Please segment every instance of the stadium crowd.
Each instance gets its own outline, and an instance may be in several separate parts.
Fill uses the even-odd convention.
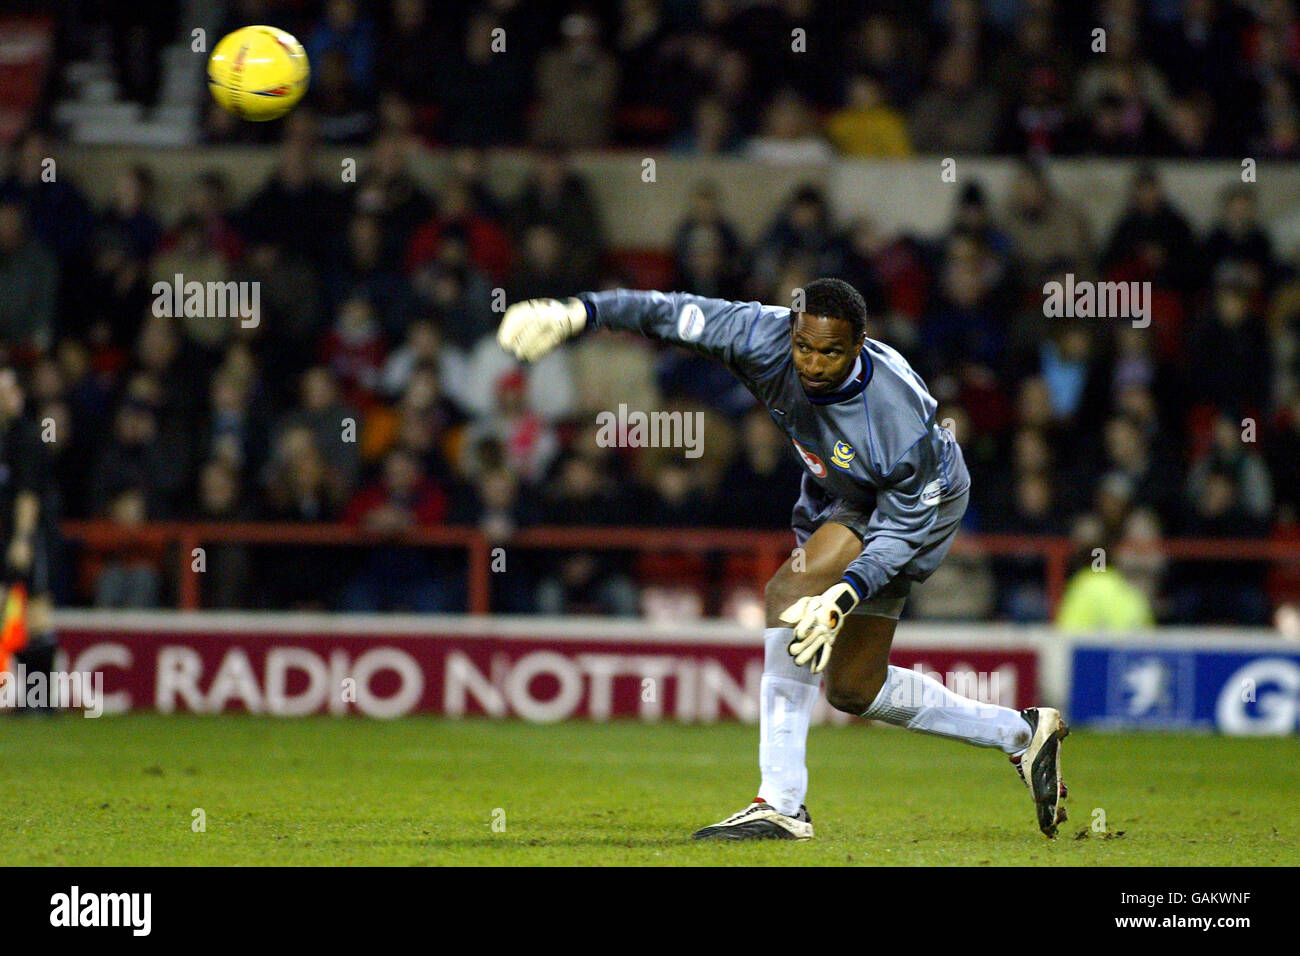
[[[690,0],[597,0],[578,4],[556,0],[228,0],[220,31],[250,23],[274,23],[302,39],[313,64],[312,93],[326,142],[366,142],[393,111],[411,110],[420,135],[445,145],[523,145],[580,148],[653,145],[695,153],[734,153],[777,162],[823,161],[835,153],[857,156],[1002,152],[1049,154],[1296,157],[1300,152],[1296,104],[1300,62],[1300,25],[1293,0]],[[181,4],[141,0],[128,4],[73,4],[64,46],[84,50],[101,8],[110,27],[123,91],[148,103],[158,94],[160,48],[176,35]],[[211,108],[207,124],[213,141],[271,135]]]
[[[674,3],[624,2],[604,34],[505,0],[465,8],[463,30],[433,29],[430,4],[398,0],[373,22],[348,0],[332,0],[314,22],[294,18],[318,5],[233,3],[230,16],[241,22],[283,12],[320,65],[313,102],[282,124],[275,173],[246,203],[234,204],[221,173],[204,173],[186,188],[183,216],[164,224],[149,168],[124,168],[108,205],[96,209],[71,177],[43,182],[40,163],[59,149],[42,131],[27,132],[9,150],[0,191],[0,336],[6,359],[24,369],[33,414],[56,423],[57,519],[339,522],[376,530],[472,523],[500,542],[533,523],[787,529],[800,471],[768,417],[724,370],[695,356],[619,336],[588,336],[530,368],[518,368],[494,343],[499,289],[508,301],[626,285],[591,191],[567,158],[566,148],[650,139],[697,151],[729,144],[758,159],[810,158],[818,127],[780,119],[784,102],[824,109],[831,143],[880,142],[847,113],[897,112],[888,140],[906,150],[1150,153],[1184,138],[1150,131],[1192,103],[1209,114],[1215,146],[1274,139],[1295,108],[1255,116],[1234,98],[1281,63],[1289,85],[1300,25],[1279,27],[1291,4],[1100,4],[1112,44],[1136,40],[1114,75],[1064,63],[1051,2],[944,3],[926,31],[885,12],[843,22],[856,4],[762,3],[737,20],[735,3],[704,0],[690,18]],[[781,303],[815,276],[838,275],[863,290],[874,318],[867,333],[900,349],[926,379],[965,449],[975,483],[969,530],[1071,536],[1084,568],[1105,548],[1111,605],[1142,620],[1261,623],[1300,596],[1296,572],[1255,563],[1164,562],[1140,546],[1162,536],[1300,539],[1300,273],[1273,249],[1249,186],[1225,189],[1215,227],[1198,234],[1152,168],[1136,160],[1126,210],[1110,234],[1098,235],[1085,210],[1054,188],[1047,160],[1026,158],[1005,196],[969,183],[942,237],[882,233],[869,220],[841,223],[815,186],[799,187],[755,242],[743,243],[709,182],[700,182],[670,237],[674,286],[701,294]],[[449,610],[464,607],[463,573],[453,556],[399,547],[352,551],[222,545],[209,549],[204,605]],[[510,611],[638,613],[649,590],[695,576],[723,580],[726,569],[602,554],[522,555],[493,587],[496,607]],[[953,557],[908,612],[935,617],[1044,620],[1048,612],[1039,559]],[[173,599],[172,560],[137,547],[70,555],[58,591],[64,602],[147,608]],[[1063,276],[1153,283],[1152,326],[1044,317],[1042,286]],[[620,405],[704,414],[704,455],[602,447],[594,415]],[[185,279],[260,283],[258,324],[157,314],[153,282]],[[1060,136],[1015,130],[1034,107],[981,110],[982,86],[1016,69],[1056,79],[1010,85],[1016,96],[1062,96]],[[540,146],[520,193],[501,196],[486,184],[482,146],[521,140]],[[761,52],[805,17],[849,44],[839,54],[769,65]],[[358,136],[373,147],[354,185],[328,183],[312,165],[318,143]],[[600,105],[565,87],[573,71],[547,66],[558,55],[621,69],[618,97]],[[474,67],[475,45],[499,22],[526,48],[509,83]],[[435,195],[419,187],[408,166],[430,140],[458,144],[454,175]],[[1189,43],[1240,45],[1249,77],[1185,50]],[[653,136],[627,119],[650,100],[674,114]],[[1124,143],[1096,140],[1116,87]],[[1086,621],[1091,599],[1071,586],[1062,612]],[[863,103],[845,108],[831,80],[843,76]],[[738,122],[736,131],[707,130],[710,113]],[[549,96],[591,105],[553,115]],[[345,123],[349,104],[365,106],[366,122]],[[932,85],[914,66],[935,63]],[[330,83],[336,61],[346,97]],[[561,48],[543,45],[558,24]]]

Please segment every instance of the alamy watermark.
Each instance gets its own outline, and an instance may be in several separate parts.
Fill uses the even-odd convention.
[[[83,892],[78,885],[72,885],[68,892],[53,894],[50,899],[51,910],[49,920],[51,926],[59,928],[127,928],[137,937],[148,936],[151,931],[152,894],[147,892]]]
[[[256,328],[260,322],[260,281],[186,281],[182,273],[176,273],[172,282],[160,280],[152,285],[153,304],[152,309],[154,316],[173,318],[238,318],[242,328]]]
[[[976,712],[981,716],[989,716],[1007,703],[1003,701],[1004,694],[1009,697],[1014,694],[1013,687],[1003,687],[1000,673],[960,669],[941,674],[919,663],[911,669],[922,678],[929,676],[930,680],[900,680],[891,689],[888,699],[890,706],[908,709],[947,706],[950,702],[945,691],[973,700],[976,704]]]
[[[649,412],[628,409],[627,403],[620,403],[616,412],[603,411],[596,414],[596,422],[599,427],[596,437],[598,447],[665,448],[682,448],[686,459],[699,459],[703,452],[704,412],[663,411]]]
[[[1133,328],[1146,328],[1151,324],[1152,283],[1148,281],[1100,282],[1076,279],[1073,273],[1064,275],[1064,282],[1052,280],[1043,285],[1044,304],[1044,316],[1048,318],[1115,318],[1132,319]]]
[[[59,671],[48,672],[37,670],[29,673],[23,664],[15,663],[12,670],[0,672],[0,710],[19,708],[46,709],[80,709],[84,718],[98,718],[104,713],[103,672]]]

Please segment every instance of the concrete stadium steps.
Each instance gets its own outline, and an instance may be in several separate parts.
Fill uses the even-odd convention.
[[[158,103],[150,109],[121,100],[107,43],[102,39],[96,43],[93,58],[66,63],[61,76],[72,95],[54,106],[54,121],[66,130],[72,141],[89,145],[126,145],[156,148],[171,148],[192,145],[200,139],[200,120],[205,92],[204,69],[208,54],[191,50],[192,30],[199,26],[207,30],[208,49],[218,40],[213,31],[219,11],[207,0],[189,0],[184,5],[177,38],[161,51]]]

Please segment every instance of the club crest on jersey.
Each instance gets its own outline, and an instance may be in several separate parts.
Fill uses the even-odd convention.
[[[831,463],[838,468],[845,471],[849,470],[851,463],[855,457],[856,453],[852,446],[846,442],[838,441],[834,447],[831,458]]]
[[[798,453],[805,464],[813,475],[820,478],[826,476],[827,472],[826,466],[819,457],[808,451],[796,440],[791,439]]]

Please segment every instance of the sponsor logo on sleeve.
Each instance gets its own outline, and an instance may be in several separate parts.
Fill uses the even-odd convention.
[[[680,338],[686,341],[696,341],[703,334],[705,323],[705,317],[700,307],[695,304],[689,304],[681,310],[678,319],[678,331]]]
[[[942,497],[943,492],[941,480],[935,479],[925,486],[922,492],[921,499],[922,506],[930,507],[938,504]]]

